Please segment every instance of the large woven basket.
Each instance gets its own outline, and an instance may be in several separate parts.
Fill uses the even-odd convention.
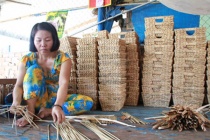
[[[204,27],[199,27],[197,28],[189,28],[175,29],[175,35],[180,37],[183,38],[188,37],[192,37],[207,36],[205,35],[206,33],[206,28]]]
[[[174,17],[172,16],[158,16],[154,17],[149,17],[145,18],[145,26],[146,30],[159,30],[157,29],[162,30],[173,30],[174,28]]]
[[[179,93],[173,94],[173,98],[174,104],[185,105],[183,106],[188,105],[192,105],[197,107],[197,108],[202,106],[204,97],[204,94],[200,92],[196,93],[184,93],[186,94]]]
[[[161,92],[157,93],[142,93],[143,102],[144,106],[160,107],[169,107],[169,103],[171,98],[171,94],[169,91],[168,93],[164,92]]]
[[[120,111],[123,107],[125,102],[126,96],[126,94],[108,94],[104,95],[99,95],[99,100],[101,105],[102,111]]]

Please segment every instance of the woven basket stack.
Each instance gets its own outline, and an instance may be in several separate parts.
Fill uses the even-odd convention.
[[[175,52],[174,63],[173,70],[174,68],[173,77],[173,98],[174,104],[181,104],[179,105],[191,104],[197,106],[202,106],[203,101],[204,97],[205,72],[206,68],[206,29],[204,28],[186,28],[184,29],[176,29],[175,32]]]
[[[99,100],[101,105],[102,111],[119,111],[124,105],[126,97],[126,50],[125,41],[117,38],[112,38],[108,39],[102,39],[98,40],[98,44],[99,44],[98,48],[99,54],[98,52],[99,60]]]
[[[144,106],[164,107],[168,107],[171,97],[172,70],[173,57],[174,53],[174,49],[173,45],[174,41],[174,25],[173,16],[161,16],[157,17],[153,17],[145,18],[145,29],[146,27],[145,36],[145,40],[143,64],[142,77],[142,95]]]
[[[98,103],[98,58],[97,53],[98,55],[97,44],[97,38],[93,37],[83,37],[85,38],[77,39],[78,46],[77,44],[77,48],[77,89],[77,93],[81,94],[86,95],[92,98],[94,102],[93,110],[97,109],[99,101]]]
[[[210,103],[210,40],[208,40],[207,43],[207,57],[206,72],[207,78],[206,82],[207,90],[207,95],[208,103]]]
[[[127,57],[127,96],[126,100],[125,105],[137,106],[138,105],[139,97],[139,87],[140,83],[139,79],[140,73],[139,75],[140,70],[139,63],[139,39],[136,33],[137,32],[127,32],[124,39],[126,43]]]
[[[76,93],[77,91],[77,86],[76,77],[77,79],[76,70],[76,64],[77,64],[76,60],[77,56],[76,52],[77,50],[76,46],[77,44],[76,39],[78,38],[72,37],[64,37],[60,39],[60,48],[59,48],[60,50],[69,54],[71,58],[72,62],[71,74],[69,86],[69,90],[68,93],[71,94]]]

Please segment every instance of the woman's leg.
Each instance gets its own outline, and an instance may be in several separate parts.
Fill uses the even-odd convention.
[[[41,103],[40,101],[46,91],[45,86],[45,82],[42,69],[37,65],[32,65],[32,66],[28,68],[24,77],[23,86],[24,92],[23,97],[25,101],[26,99],[27,108],[29,112],[35,114],[35,108],[39,109],[41,105]],[[17,125],[20,126],[24,126],[28,124],[28,121],[23,118],[23,117],[17,120]]]
[[[68,95],[68,97],[66,101],[63,105],[63,110],[65,115],[74,115],[83,113],[87,111],[90,111],[93,105],[93,100],[89,97],[84,95],[78,94],[72,94]]]

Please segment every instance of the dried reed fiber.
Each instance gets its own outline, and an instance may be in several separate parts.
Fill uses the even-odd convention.
[[[55,123],[51,125],[55,128],[56,128],[57,132],[57,139],[59,139],[59,135],[61,136],[62,140],[90,140],[89,138],[77,130],[72,126],[68,120],[67,120],[61,124]]]
[[[84,120],[80,122],[80,123],[88,128],[92,131],[97,135],[98,135],[99,138],[103,140],[121,140],[115,136],[104,129],[100,127],[95,124],[90,122],[90,121],[84,119]]]

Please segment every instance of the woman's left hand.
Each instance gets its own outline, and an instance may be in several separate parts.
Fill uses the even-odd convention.
[[[59,123],[59,124],[65,121],[65,116],[63,111],[61,107],[62,106],[55,106],[57,105],[53,106],[52,111],[52,113],[53,121]]]

